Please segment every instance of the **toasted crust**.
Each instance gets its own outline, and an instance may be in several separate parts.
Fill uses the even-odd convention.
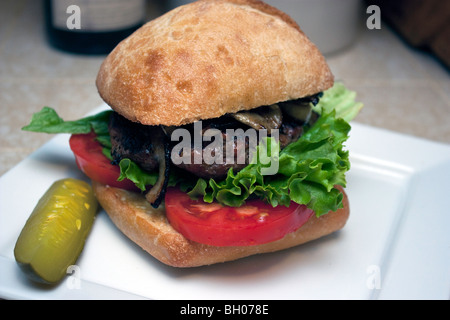
[[[313,216],[309,221],[296,231],[287,235],[282,239],[266,244],[252,246],[234,247],[218,247],[201,244],[187,239],[179,233],[168,223],[163,208],[153,209],[142,195],[93,182],[94,191],[100,203],[115,225],[129,238],[158,260],[168,265],[176,267],[193,267],[235,260],[257,254],[279,251],[317,239],[340,229],[344,226],[349,216],[349,205],[347,196],[343,190],[343,208],[317,218]]]
[[[99,71],[96,83],[101,97],[116,111],[130,120],[148,125],[180,125],[203,119],[215,118],[230,113],[311,95],[327,89],[333,85],[333,76],[324,58],[315,45],[311,43],[293,20],[284,13],[260,1],[250,0],[201,0],[175,9],[146,24],[118,45],[104,61]]]

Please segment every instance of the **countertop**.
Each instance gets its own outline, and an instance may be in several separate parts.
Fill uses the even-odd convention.
[[[0,176],[6,172],[49,140],[53,136],[39,133],[22,132],[20,128],[29,123],[32,115],[44,106],[54,107],[63,119],[72,120],[81,117],[102,103],[95,86],[95,78],[104,56],[79,56],[56,51],[47,44],[43,28],[41,1],[21,0],[16,1],[8,0],[0,2],[0,105],[2,117],[0,119]],[[381,29],[370,30],[363,27],[355,43],[350,47],[326,57],[336,79],[343,80],[350,89],[358,93],[357,99],[365,104],[364,108],[354,121],[368,125],[398,132],[445,144],[450,144],[450,80],[448,70],[430,54],[410,47],[403,41],[387,26],[383,24]]]

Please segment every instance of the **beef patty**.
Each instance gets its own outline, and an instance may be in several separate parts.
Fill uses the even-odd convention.
[[[245,131],[250,127],[240,122],[233,117],[226,115],[219,118],[206,120],[202,122],[202,134],[209,129],[215,129],[220,130],[223,145],[216,145],[216,150],[206,149],[212,142],[203,142],[200,148],[195,146],[193,142],[190,148],[188,158],[192,160],[188,163],[172,164],[199,177],[206,178],[224,178],[231,167],[236,172],[243,168],[249,164],[249,142],[246,138],[244,149],[239,145],[235,136],[229,137],[229,132],[225,129],[236,129],[241,128]],[[171,135],[172,129],[161,126],[148,126],[133,122],[123,117],[114,111],[110,120],[109,128],[112,146],[111,155],[113,159],[113,163],[118,164],[123,158],[128,158],[137,164],[143,169],[147,171],[153,171],[158,169],[158,161],[155,152],[155,147],[152,142],[152,137],[162,132],[167,135]],[[305,125],[311,125],[317,120],[318,115],[313,112],[313,117],[306,123],[283,113],[282,121],[280,121],[279,132],[279,138],[280,148],[283,149],[292,142],[295,141],[303,134]],[[217,161],[217,163],[194,163],[193,159],[201,155],[203,160],[205,151],[214,156],[218,152],[222,153],[223,161]],[[230,145],[233,149],[234,161],[227,163],[226,158],[226,141],[234,141]],[[192,124],[181,127],[188,130],[193,135],[194,125]],[[244,161],[236,161],[238,155],[242,155],[242,150],[245,150]],[[316,104],[318,100],[316,96],[306,101]],[[172,148],[179,142],[172,142],[169,147]],[[183,153],[178,155],[182,157]]]

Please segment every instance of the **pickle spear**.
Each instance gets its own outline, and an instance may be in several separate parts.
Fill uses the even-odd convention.
[[[68,267],[76,262],[83,248],[94,221],[98,206],[97,200],[90,185],[82,180],[67,178],[55,182],[40,199],[21,232],[15,246],[14,253],[16,261],[23,271],[33,280],[41,283],[52,284],[58,283],[66,274]]]

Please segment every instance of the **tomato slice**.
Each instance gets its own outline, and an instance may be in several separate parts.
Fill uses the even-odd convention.
[[[75,156],[76,163],[80,170],[91,179],[106,185],[133,191],[137,191],[139,190],[132,181],[125,179],[121,181],[116,181],[120,175],[120,168],[116,165],[111,164],[109,160],[102,152],[102,147],[96,139],[96,134],[93,132],[88,134],[74,134],[70,136],[69,143],[70,147]]]
[[[282,238],[287,234],[296,230],[300,227],[315,213],[303,205],[299,205],[293,202],[289,207],[282,206],[274,207],[260,200],[250,200],[243,206],[238,208],[222,206],[218,203],[206,203],[201,200],[192,200],[187,194],[176,188],[168,188],[165,198],[166,214],[171,225],[179,232],[188,239],[201,243],[216,246],[245,246],[256,245],[271,242]]]

